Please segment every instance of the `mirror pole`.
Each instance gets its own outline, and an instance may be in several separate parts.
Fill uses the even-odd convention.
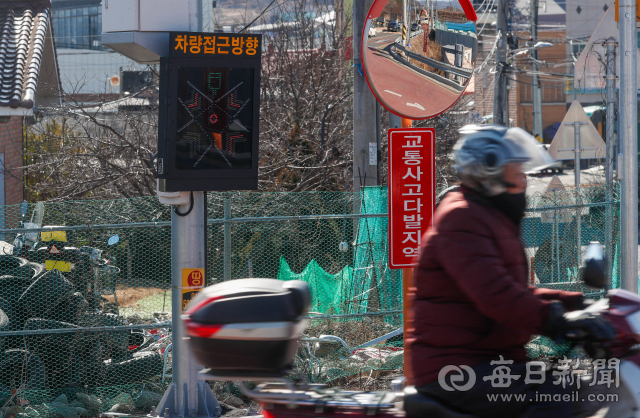
[[[389,117],[389,128],[399,128],[402,126],[401,121],[402,118],[389,111],[388,113]]]

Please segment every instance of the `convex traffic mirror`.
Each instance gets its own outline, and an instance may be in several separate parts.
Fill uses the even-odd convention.
[[[418,0],[405,0],[405,8],[402,0],[375,0],[369,12],[363,35],[361,48],[364,71],[371,90],[381,104],[397,115],[414,120],[431,118],[447,110],[468,90],[472,90],[472,78],[477,52],[476,14],[469,0],[452,1]]]

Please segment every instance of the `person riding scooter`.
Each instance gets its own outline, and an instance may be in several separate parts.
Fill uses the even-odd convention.
[[[458,190],[450,192],[439,205],[434,215],[432,226],[422,239],[423,244],[410,295],[413,301],[411,324],[407,331],[414,384],[419,392],[456,410],[478,417],[569,417],[575,410],[571,402],[554,401],[559,397],[539,397],[540,393],[558,394],[567,393],[571,389],[547,379],[542,383],[532,383],[525,378],[528,372],[525,345],[533,335],[544,335],[557,340],[570,330],[588,335],[597,340],[611,339],[616,335],[610,324],[598,314],[583,311],[585,304],[581,293],[538,288],[528,285],[528,267],[519,227],[525,213],[527,179],[524,173],[531,165],[546,163],[549,157],[533,154],[540,151],[534,138],[522,129],[490,125],[470,125],[461,129],[461,139],[457,145],[456,168],[461,184]],[[494,370],[499,366],[513,377],[508,386],[496,384]],[[489,393],[504,394],[526,394],[525,400],[514,401],[507,397],[488,399]],[[462,375],[452,377],[446,373],[462,371],[475,377],[475,382],[465,386]]]

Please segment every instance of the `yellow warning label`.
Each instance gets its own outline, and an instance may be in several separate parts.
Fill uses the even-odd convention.
[[[66,231],[42,231],[41,234],[41,241],[45,242],[52,241],[67,242],[67,238]]]
[[[183,289],[182,292],[182,303],[181,312],[184,312],[191,301],[196,297],[199,292],[199,290],[193,290]]]
[[[62,272],[67,272],[71,271],[73,266],[72,263],[63,261],[45,260],[45,266],[46,270],[58,270]]]
[[[182,268],[182,288],[202,288],[204,285],[204,268]]]
[[[182,268],[182,305],[181,310],[184,312],[189,303],[195,298],[198,293],[204,286],[205,279],[204,268]]]

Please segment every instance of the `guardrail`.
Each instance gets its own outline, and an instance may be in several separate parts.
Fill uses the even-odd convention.
[[[404,46],[398,44],[394,46],[399,49],[405,53],[409,57],[425,64],[449,73],[451,73],[465,78],[469,78],[473,75],[473,70],[457,67],[423,56],[412,51],[407,50]]]
[[[408,66],[413,70],[433,79],[454,89],[461,92],[464,90],[465,86],[461,85],[454,81],[447,78],[426,70],[413,64],[393,51],[394,47],[393,45],[389,50],[389,54],[395,59]],[[402,48],[401,50],[406,53],[406,49]]]

